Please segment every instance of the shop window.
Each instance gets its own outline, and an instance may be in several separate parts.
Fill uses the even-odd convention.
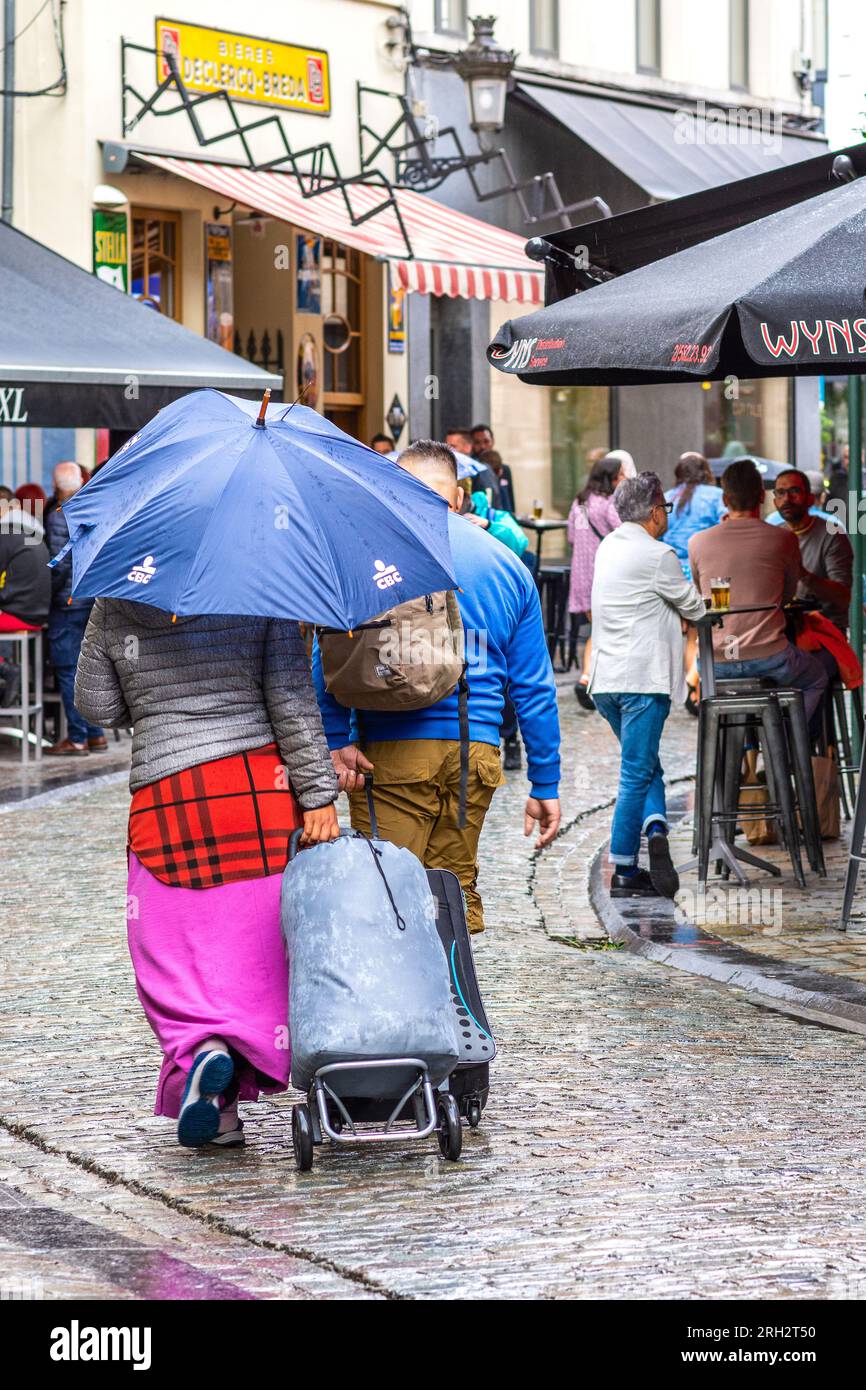
[[[651,74],[659,75],[661,68],[661,23],[660,0],[636,0],[636,71]]]
[[[530,0],[530,49],[533,55],[557,58],[559,50],[559,36],[558,32],[559,8],[559,0]]]
[[[749,454],[779,462],[788,462],[790,458],[789,414],[790,410],[790,382],[784,378],[749,380],[731,378],[726,382],[707,382],[700,385],[703,398],[704,452],[708,458],[731,458]]]
[[[131,292],[135,298],[156,308],[168,317],[180,320],[180,213],[145,209],[132,209],[132,224]]]
[[[434,21],[436,33],[457,35],[462,36],[466,34],[467,28],[467,0],[435,0],[435,14]]]
[[[733,89],[747,90],[749,85],[749,0],[729,0],[729,39],[730,85]]]
[[[332,240],[324,239],[322,249],[321,278],[321,297],[323,352],[323,386],[326,409],[350,408],[363,404],[363,324],[362,319],[364,258],[362,253]]]
[[[590,469],[588,455],[595,449],[608,450],[610,437],[610,393],[608,387],[569,387],[551,389],[552,504],[555,511],[567,515],[576,494],[585,483]]]

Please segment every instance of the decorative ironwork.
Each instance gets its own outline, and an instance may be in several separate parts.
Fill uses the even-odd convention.
[[[432,192],[455,172],[466,172],[478,201],[483,203],[508,195],[516,197],[524,220],[528,226],[557,217],[564,227],[570,226],[571,213],[595,207],[605,218],[611,215],[610,207],[598,196],[566,204],[562,198],[554,173],[550,171],[521,180],[517,178],[507,151],[500,147],[467,152],[457,130],[453,125],[437,129],[432,135],[423,130],[409,100],[404,95],[358,84],[357,100],[360,164],[363,172],[372,172],[385,154],[394,160],[394,183],[424,193]],[[365,97],[386,99],[398,106],[398,113],[385,130],[377,131],[365,114]],[[499,186],[485,191],[478,182],[475,170],[499,163],[506,180]],[[435,153],[436,142],[452,141],[454,154]]]
[[[350,176],[342,175],[331,142],[322,142],[295,152],[291,146],[278,112],[243,122],[231,95],[224,91],[192,95],[183,82],[173,53],[121,39],[122,118],[124,138],[129,138],[147,114],[163,117],[185,112],[199,147],[206,148],[228,141],[239,142],[247,165],[251,170],[283,172],[293,174],[303,198],[313,198],[334,190],[340,193],[352,225],[357,226],[389,209],[393,212],[404,242],[408,259],[413,257],[412,246],[391,181],[380,171],[372,168]],[[127,76],[127,55],[131,53],[141,53],[163,58],[168,73],[147,96],[140,91]],[[251,142],[254,132],[266,132],[276,140],[281,153],[267,160],[256,159]],[[205,107],[224,110],[228,118],[228,128],[211,135],[206,134],[198,113]],[[352,205],[351,190],[357,187],[373,188],[382,193],[381,202],[360,211]]]
[[[264,330],[259,341],[254,330],[250,329],[244,345],[240,332],[235,329],[233,350],[235,354],[245,358],[253,364],[266,370],[281,373],[285,372],[284,353],[284,337],[281,330],[277,328],[275,350],[272,352],[272,343],[268,329]]]
[[[404,242],[406,258],[414,258],[411,241],[395,194],[395,186],[431,193],[455,173],[465,172],[479,203],[510,195],[516,197],[527,226],[555,218],[566,227],[573,213],[595,207],[603,216],[610,216],[610,208],[598,196],[565,204],[552,171],[518,180],[505,148],[480,148],[467,152],[455,127],[423,129],[410,101],[401,94],[357,84],[357,112],[360,172],[344,176],[330,142],[325,141],[293,151],[278,111],[243,121],[231,96],[224,90],[192,95],[182,80],[174,53],[122,39],[121,44],[122,110],[123,136],[129,138],[147,115],[162,117],[185,112],[198,145],[204,149],[234,141],[241,148],[246,165],[252,170],[290,173],[294,177],[303,198],[314,198],[330,191],[339,191],[352,226],[357,226],[391,209]],[[161,57],[168,72],[147,95],[128,76],[128,55],[135,53]],[[452,68],[454,57],[417,48],[405,15],[404,41],[410,62]],[[366,98],[386,99],[397,112],[384,130],[376,131],[364,109]],[[225,111],[227,127],[207,135],[200,114],[204,109]],[[500,167],[505,181],[490,190],[481,187],[476,172],[485,166]],[[375,189],[383,196],[371,207],[357,210],[352,201],[353,188]],[[278,151],[276,157],[257,159],[253,146],[255,136],[276,139]],[[393,161],[393,175],[381,168],[383,157]],[[440,153],[441,141],[450,141],[454,152]]]

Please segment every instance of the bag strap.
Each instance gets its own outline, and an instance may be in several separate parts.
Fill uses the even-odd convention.
[[[600,541],[604,539],[604,535],[599,531],[590,518],[587,504],[581,502],[580,506],[586,518],[587,523],[595,535]]]
[[[465,828],[467,820],[468,779],[469,771],[469,734],[468,701],[469,688],[465,665],[458,684],[458,713],[460,744],[460,777],[457,826],[459,830]]]

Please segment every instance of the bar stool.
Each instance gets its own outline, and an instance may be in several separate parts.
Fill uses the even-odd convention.
[[[790,771],[793,775],[795,815],[798,811],[802,833],[810,868],[821,877],[827,876],[822,844],[811,756],[811,745],[802,692],[792,688],[775,687],[770,681],[720,681],[716,683],[718,695],[768,695],[771,691],[782,711]],[[756,719],[744,716],[728,722],[725,743],[724,802],[727,810],[737,809],[739,801],[741,768],[747,729],[758,724]],[[769,795],[773,801],[778,799],[774,792],[775,770],[765,748],[765,765]]]
[[[854,808],[848,862],[845,881],[840,925],[842,930],[846,930],[848,926],[858,879],[860,865],[866,857],[863,853],[864,841],[866,834],[866,793],[864,793],[864,770],[866,770],[866,737],[862,742],[858,784]]]
[[[0,718],[11,716],[20,721],[21,747],[21,762],[26,765],[29,760],[30,721],[35,721],[35,759],[37,763],[42,761],[43,726],[43,629],[22,624],[20,629],[0,632],[0,641],[16,643],[18,662],[21,668],[21,691],[18,704],[0,708]],[[32,666],[33,677],[33,697],[31,701],[30,680]],[[11,731],[0,726],[0,733]],[[31,661],[31,642],[33,647]]]
[[[826,749],[833,748],[838,771],[843,812],[846,819],[850,819],[857,792],[857,765],[854,761],[845,697],[845,688],[841,679],[838,675],[830,682],[824,704],[823,743]],[[861,689],[857,688],[851,691],[852,714],[859,727],[863,729],[863,706]]]
[[[537,579],[548,648],[552,661],[554,661],[558,647],[563,670],[567,669],[566,645],[567,641],[568,599],[570,579],[570,565],[548,565],[539,570]]]
[[[733,826],[750,815],[738,808],[739,772],[736,776],[736,792],[731,774],[725,787],[726,744],[732,732],[746,717],[759,729],[774,799],[760,809],[761,818],[777,820],[799,886],[806,888],[800,853],[787,744],[781,707],[774,691],[766,690],[739,695],[716,695],[702,701],[700,709],[701,726],[700,781],[697,804],[698,838],[697,863],[699,883],[706,883],[711,857],[719,862],[743,884],[747,879],[738,864],[744,862],[779,876],[779,867],[733,845]]]

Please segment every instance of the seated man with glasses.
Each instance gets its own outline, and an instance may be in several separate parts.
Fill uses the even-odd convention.
[[[847,633],[852,586],[853,549],[843,524],[814,512],[815,499],[807,475],[799,469],[791,469],[777,475],[773,495],[780,524],[797,536],[803,568],[796,596],[808,602],[843,633]],[[835,662],[828,652],[828,658],[835,670]]]
[[[814,720],[829,679],[826,670],[815,654],[801,650],[787,639],[783,604],[794,598],[803,570],[797,539],[787,527],[772,527],[760,518],[764,492],[762,476],[753,460],[744,457],[728,465],[722,477],[723,496],[728,515],[721,523],[693,536],[689,542],[689,558],[694,582],[706,599],[710,597],[712,577],[729,578],[731,607],[763,607],[764,611],[733,614],[712,635],[717,679],[772,678],[777,685],[802,690],[807,719]]]

